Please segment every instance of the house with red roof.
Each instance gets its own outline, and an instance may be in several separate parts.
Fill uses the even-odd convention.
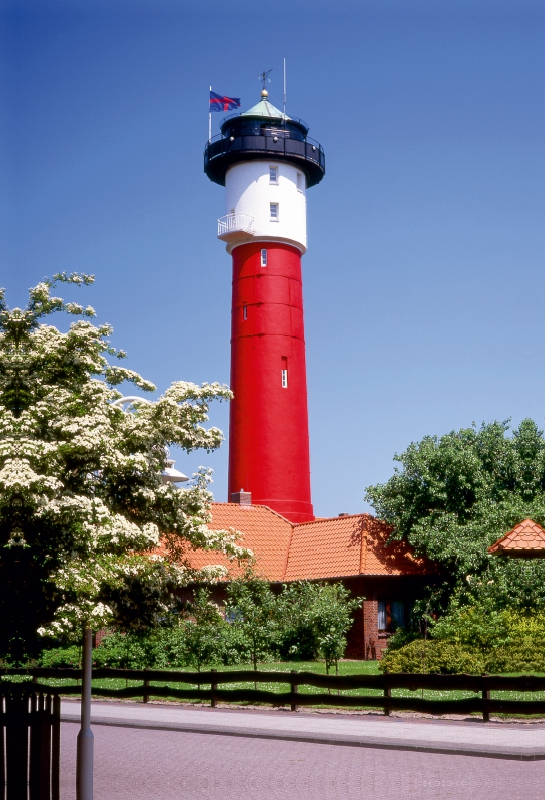
[[[249,492],[241,492],[238,502],[212,504],[210,528],[215,529],[236,529],[242,533],[242,544],[254,553],[256,572],[271,582],[273,586],[300,580],[321,581],[341,581],[354,597],[365,597],[361,608],[355,612],[353,625],[348,637],[347,657],[370,659],[380,658],[393,631],[407,623],[415,600],[422,596],[425,587],[439,578],[439,569],[425,558],[416,558],[407,542],[388,542],[392,528],[369,514],[343,515],[332,518],[317,518],[310,522],[294,523],[265,505],[252,505]],[[231,565],[226,558],[213,552],[194,550],[187,554],[192,567],[201,568],[213,564],[222,564],[229,569],[231,578],[241,573],[241,568]],[[217,603],[222,603],[225,596],[221,581],[215,589]]]

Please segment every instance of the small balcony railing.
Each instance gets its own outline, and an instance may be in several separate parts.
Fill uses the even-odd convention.
[[[229,214],[218,219],[218,238],[222,238],[231,235],[229,234],[248,233],[252,233],[253,229],[253,217],[247,214],[240,212]]]

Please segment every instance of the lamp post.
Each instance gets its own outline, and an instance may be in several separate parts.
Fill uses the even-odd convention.
[[[91,691],[92,669],[92,628],[85,628],[83,636],[82,671],[81,713],[81,725],[77,741],[76,800],[93,800],[93,771],[94,735],[90,726],[91,720]]]
[[[76,800],[93,800],[93,775],[94,735],[91,728],[92,665],[93,633],[91,627],[85,627],[83,634],[82,668],[81,713],[81,722],[77,740],[76,789]],[[165,447],[166,462],[167,466],[161,474],[163,484],[187,482],[190,478],[174,468],[175,461],[171,459],[169,450]],[[138,402],[149,403],[146,399],[135,396],[129,396],[120,398],[112,403],[112,406],[122,406]]]

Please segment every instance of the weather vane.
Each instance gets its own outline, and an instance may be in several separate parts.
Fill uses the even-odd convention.
[[[262,72],[258,77],[258,78],[262,83],[262,89],[265,90],[267,82],[271,82],[271,80],[268,76],[272,70],[272,68],[270,69]]]

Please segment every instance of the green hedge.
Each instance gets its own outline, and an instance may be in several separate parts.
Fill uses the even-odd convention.
[[[451,674],[460,673],[478,674],[487,673],[522,673],[545,672],[545,642],[534,639],[528,639],[501,646],[483,650],[441,640],[416,640],[398,649],[386,653],[378,667],[382,672],[435,673]]]
[[[379,664],[379,668],[382,672],[437,673],[449,674],[458,673],[480,674],[485,671],[483,658],[480,653],[468,650],[460,645],[441,641],[425,640],[420,639],[412,642],[397,650],[387,653]]]

